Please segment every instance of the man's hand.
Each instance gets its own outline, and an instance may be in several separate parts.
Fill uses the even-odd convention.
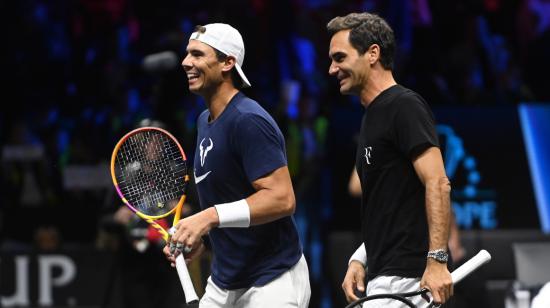
[[[364,266],[360,262],[356,261],[351,261],[348,267],[344,280],[342,284],[342,288],[346,296],[346,300],[350,303],[359,299],[355,293],[355,291],[365,292],[364,280],[366,272]]]
[[[434,304],[442,304],[446,302],[453,294],[453,288],[452,279],[446,263],[440,263],[428,257],[427,261],[427,265],[420,284],[420,288],[425,288],[429,290],[433,298]]]
[[[186,264],[188,264],[197,258],[200,257],[205,250],[205,247],[201,239],[201,241],[196,243],[196,244],[189,253],[185,254],[184,256]],[[170,250],[170,245],[168,244],[163,248],[163,252],[170,263],[172,267],[175,267],[175,260],[178,255],[183,252],[179,250],[175,250],[173,254]]]
[[[209,232],[213,228],[219,224],[219,219],[215,207],[210,207],[196,214],[185,218],[179,221],[175,227],[176,230],[171,238],[171,242],[176,245],[180,242],[180,246],[191,248],[195,247],[201,241],[201,237]]]

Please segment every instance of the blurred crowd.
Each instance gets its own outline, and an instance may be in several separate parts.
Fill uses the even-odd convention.
[[[354,156],[354,135],[359,127],[362,108],[357,100],[340,96],[335,81],[328,77],[328,37],[325,26],[332,17],[355,11],[370,11],[383,16],[394,28],[398,44],[395,73],[398,82],[419,92],[431,104],[485,105],[514,104],[524,101],[550,101],[550,60],[550,0],[470,0],[448,1],[424,0],[348,0],[235,0],[138,1],[124,0],[79,0],[73,1],[23,0],[0,3],[2,44],[1,77],[4,101],[0,119],[0,143],[2,148],[0,230],[0,243],[16,247],[35,244],[50,251],[63,243],[110,246],[102,232],[112,227],[108,218],[121,206],[112,188],[108,166],[112,149],[122,134],[152,119],[159,121],[180,140],[189,157],[193,157],[195,142],[195,119],[205,107],[200,98],[188,92],[186,77],[179,63],[185,54],[186,41],[196,25],[217,22],[231,23],[243,34],[246,50],[244,68],[253,86],[244,91],[274,115],[287,139],[288,159],[298,201],[296,217],[312,270],[312,281],[320,279],[324,236],[332,229],[359,229],[359,221],[351,221],[346,205],[358,202],[347,194],[347,180]],[[156,61],[144,63],[149,55],[157,55]],[[196,206],[191,196],[190,207]]]

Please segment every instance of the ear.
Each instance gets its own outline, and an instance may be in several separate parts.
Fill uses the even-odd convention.
[[[377,44],[372,44],[365,53],[366,56],[369,63],[369,64],[374,65],[380,58],[380,46]]]
[[[227,56],[229,57],[226,57],[223,63],[223,66],[222,71],[225,72],[229,72],[234,67],[236,63],[236,59],[232,56]]]

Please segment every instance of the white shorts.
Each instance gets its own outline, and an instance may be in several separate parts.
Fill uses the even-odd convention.
[[[294,266],[272,281],[263,286],[231,290],[220,289],[209,276],[204,296],[200,300],[199,308],[255,308],[259,307],[266,308],[308,308],[311,293],[308,268],[307,263],[303,254],[301,258]]]
[[[392,293],[399,293],[412,292],[420,290],[420,278],[407,278],[395,276],[379,276],[369,281],[367,285],[367,295],[369,296],[377,294]],[[409,307],[404,303],[394,299],[378,299],[365,302],[362,307],[364,308],[387,307],[394,308]],[[418,307],[426,307],[429,303],[419,295],[416,296],[408,297],[411,302]]]

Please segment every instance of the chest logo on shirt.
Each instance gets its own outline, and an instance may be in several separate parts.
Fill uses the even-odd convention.
[[[365,147],[365,152],[364,156],[366,160],[367,164],[371,165],[371,156],[372,148],[370,145],[369,147]]]
[[[208,138],[210,144],[205,147],[204,148],[203,144],[206,139],[207,138],[203,138],[200,143],[199,148],[200,149],[199,156],[200,154],[201,167],[203,166],[206,159],[206,157],[208,153],[213,147],[214,146],[213,142],[211,138]]]

